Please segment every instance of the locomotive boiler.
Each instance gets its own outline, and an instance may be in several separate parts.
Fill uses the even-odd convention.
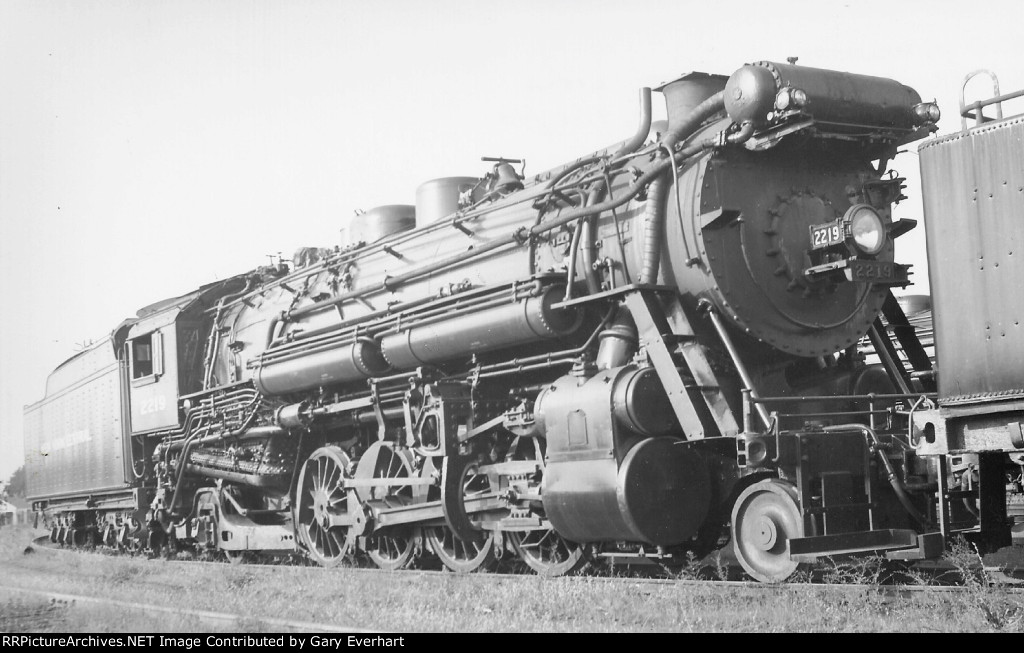
[[[904,180],[886,167],[899,147],[934,132],[939,109],[894,80],[759,61],[725,76],[692,72],[661,87],[669,120],[652,125],[650,89],[641,90],[641,124],[631,137],[543,173],[527,177],[516,161],[497,157],[483,176],[436,179],[420,187],[415,205],[380,206],[354,218],[344,247],[300,250],[291,262],[255,270],[144,309],[99,347],[122,381],[109,400],[122,419],[89,426],[90,438],[104,428],[123,444],[122,477],[83,498],[37,492],[37,505],[53,522],[53,539],[222,552],[230,558],[301,550],[323,566],[363,553],[378,566],[395,570],[428,555],[454,571],[476,571],[509,552],[543,574],[565,574],[597,556],[677,562],[715,548],[726,531],[746,571],[763,581],[784,579],[800,561],[827,554],[883,550],[908,559],[940,553],[931,524],[935,466],[900,444],[910,406],[932,387],[926,358],[904,368],[879,315],[898,328],[907,321],[889,289],[909,284],[909,267],[895,261],[894,240],[914,225],[891,217]],[[62,435],[43,420],[57,403],[49,396],[30,410],[41,446]],[[884,365],[867,366],[856,345],[866,333],[877,343]],[[898,344],[913,355],[913,334],[897,328]]]

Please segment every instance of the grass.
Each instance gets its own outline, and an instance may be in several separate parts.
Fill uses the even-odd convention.
[[[325,570],[298,566],[233,567],[228,565],[181,565],[158,560],[95,555],[67,555],[44,550],[24,554],[33,532],[25,529],[0,529],[0,584],[74,594],[108,597],[124,601],[239,614],[245,618],[229,627],[234,633],[267,631],[265,619],[275,618],[395,632],[437,631],[442,632],[576,632],[740,632],[1021,631],[1024,596],[989,584],[975,552],[960,544],[950,552],[950,561],[967,589],[963,592],[923,591],[901,596],[871,588],[812,584],[751,589],[714,583],[646,583],[638,579],[585,576],[557,579],[454,574],[366,573],[356,569]],[[23,595],[0,594],[0,629],[75,632],[196,632],[216,629],[187,617],[155,616],[124,609],[49,606]],[[881,580],[889,568],[882,560],[867,558],[852,566],[826,561],[818,569],[803,573],[804,580],[825,577],[840,583],[869,583]],[[721,558],[712,558],[706,569],[690,568],[683,576],[726,578],[729,571]],[[931,583],[930,577],[920,576],[910,582]]]

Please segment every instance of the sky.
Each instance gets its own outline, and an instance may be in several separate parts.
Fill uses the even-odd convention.
[[[943,108],[940,134],[960,130],[956,99],[965,73],[984,67],[997,72],[1004,92],[1024,88],[1020,35],[1024,3],[992,0],[977,8],[947,0],[916,1],[830,0],[771,3],[735,0],[724,5],[676,0],[358,1],[181,0],[0,0],[0,377],[0,480],[22,464],[22,408],[43,398],[47,374],[89,340],[98,340],[141,307],[269,262],[266,255],[289,254],[301,246],[333,246],[354,210],[414,201],[418,184],[437,177],[484,174],[483,155],[526,159],[529,175],[633,135],[638,119],[638,88],[667,82],[689,71],[729,74],[747,62],[799,57],[799,64],[894,78]],[[898,205],[895,217],[921,219],[916,144],[891,165],[908,179],[910,199]],[[897,242],[897,259],[916,264],[916,292],[927,292],[923,228]],[[656,119],[665,112],[655,93]]]

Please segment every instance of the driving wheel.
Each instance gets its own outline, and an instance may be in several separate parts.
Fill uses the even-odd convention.
[[[328,446],[315,450],[304,464],[300,473],[296,490],[295,524],[300,540],[313,560],[322,566],[333,567],[340,563],[349,552],[353,544],[348,527],[339,519],[347,513],[350,496],[343,482],[349,466],[348,456],[338,447]]]

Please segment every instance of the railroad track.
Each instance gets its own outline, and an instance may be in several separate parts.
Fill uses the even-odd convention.
[[[109,598],[63,593],[0,585],[0,593],[6,592],[40,597],[55,605],[71,607],[79,605],[91,605],[113,607],[125,610],[163,616],[169,615],[191,617],[206,626],[225,628],[232,628],[244,623],[257,621],[277,631],[302,632],[365,633],[374,633],[379,631],[358,628],[342,627],[328,624],[235,614],[124,601]]]
[[[647,584],[658,585],[709,586],[760,591],[787,588],[833,588],[851,591],[876,591],[888,596],[910,596],[922,592],[958,592],[970,589],[948,581],[943,581],[942,576],[956,571],[955,567],[932,562],[918,568],[931,574],[931,584],[909,583],[877,584],[851,582],[831,583],[826,581],[821,573],[800,582],[767,584],[754,581],[725,579],[718,577],[675,576],[669,577],[653,575],[659,569],[654,565],[637,566],[628,573],[624,570],[613,575],[579,574],[559,577],[566,582],[576,583]],[[310,569],[320,573],[336,573],[378,575],[400,574],[404,576],[439,577],[450,577],[455,574],[447,569],[405,569],[398,572],[353,565],[324,568],[303,562],[276,564],[263,561],[235,562],[208,560],[160,558],[161,564],[192,566],[210,565],[222,568],[227,565],[238,568],[267,569]],[[1024,594],[1024,578],[1007,575],[1001,567],[983,567],[984,575],[1005,591],[1015,594]],[[35,544],[47,550],[63,554],[109,556],[114,554],[100,550],[72,549],[52,544],[46,536],[35,539]],[[464,577],[495,579],[521,579],[528,575],[498,570],[469,574]],[[726,571],[734,576],[740,568],[736,563],[726,563]]]

